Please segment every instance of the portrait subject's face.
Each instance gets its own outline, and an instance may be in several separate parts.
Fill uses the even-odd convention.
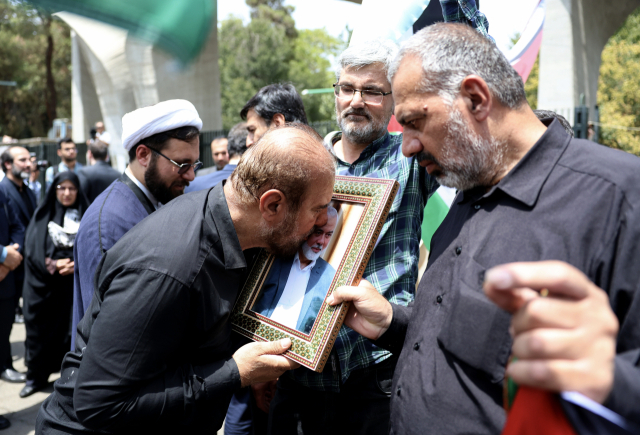
[[[334,214],[330,217],[325,225],[321,227],[316,227],[309,237],[307,239],[301,246],[301,251],[298,253],[302,255],[308,260],[313,261],[320,257],[324,252],[329,244],[330,241],[337,223],[337,215]]]
[[[65,163],[70,163],[76,160],[77,156],[77,148],[74,142],[69,142],[67,143],[62,143],[59,150],[57,150],[57,153]]]
[[[385,96],[380,105],[367,104],[362,100],[360,92],[356,92],[350,101],[335,97],[336,111],[336,118],[344,136],[354,143],[367,144],[379,138],[385,133],[393,111],[393,100],[392,95]],[[383,68],[380,64],[373,64],[356,70],[349,68],[342,70],[338,84],[360,90],[368,90],[380,92],[389,92],[391,88]]]

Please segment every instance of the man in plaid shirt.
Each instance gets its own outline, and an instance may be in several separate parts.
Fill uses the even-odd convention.
[[[371,41],[365,44],[350,47],[338,58],[339,66],[335,88],[336,116],[342,132],[334,132],[325,137],[325,144],[333,149],[337,157],[337,174],[376,178],[395,179],[401,185],[364,273],[364,278],[373,284],[388,300],[401,305],[406,305],[413,300],[418,274],[419,246],[423,213],[428,198],[438,187],[437,182],[426,173],[415,158],[405,158],[401,151],[402,135],[390,135],[386,130],[394,108],[390,84],[386,77],[388,66],[396,52],[396,46],[390,42]],[[391,383],[397,358],[349,328],[344,326],[340,331],[328,362],[321,374],[303,368],[287,373],[280,378],[270,411],[270,434],[296,434],[299,420],[305,433],[361,433],[365,434],[388,433]]]

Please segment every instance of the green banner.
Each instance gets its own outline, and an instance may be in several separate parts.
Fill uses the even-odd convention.
[[[28,0],[33,4],[54,12],[66,11],[104,22],[128,30],[132,35],[145,40],[164,49],[185,64],[194,59],[201,51],[216,20],[216,0]]]

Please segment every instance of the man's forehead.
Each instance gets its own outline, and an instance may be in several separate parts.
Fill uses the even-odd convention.
[[[342,83],[352,81],[358,81],[359,83],[370,84],[385,85],[389,84],[383,65],[379,63],[375,63],[362,67],[357,68],[355,67],[345,67],[342,71],[340,77],[340,82]]]
[[[14,158],[19,155],[23,154],[29,155],[29,151],[27,149],[20,147],[14,147],[10,149],[10,153]]]

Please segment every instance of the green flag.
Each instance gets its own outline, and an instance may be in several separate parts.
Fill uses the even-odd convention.
[[[442,222],[448,213],[456,194],[454,189],[443,187],[441,186],[430,198],[424,211],[424,215],[422,227],[422,238],[424,245],[427,250],[430,250],[430,246],[431,238]]]
[[[33,4],[52,11],[66,11],[104,22],[127,30],[132,34],[162,48],[186,64],[198,55],[204,44],[216,18],[216,0],[28,0]]]

